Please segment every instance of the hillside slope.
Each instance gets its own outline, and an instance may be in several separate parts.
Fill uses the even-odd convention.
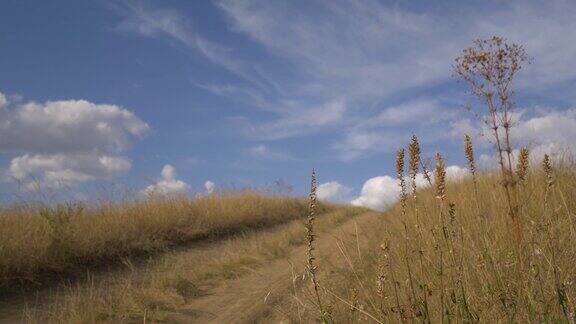
[[[342,265],[319,262],[319,276],[324,316],[337,323],[354,322],[465,322],[497,323],[504,322],[539,322],[576,323],[576,193],[576,170],[573,165],[557,163],[545,172],[537,169],[518,182],[513,189],[518,208],[511,218],[505,197],[501,177],[496,174],[482,174],[459,183],[448,183],[445,188],[434,187],[417,191],[415,197],[411,194],[405,205],[399,203],[382,215],[382,221],[374,223],[361,234],[369,244],[361,253],[351,253],[350,259]],[[314,299],[300,297],[293,304],[293,308],[307,310],[301,313],[291,312],[286,321],[303,322],[319,320],[319,308]],[[348,244],[356,244],[350,238]]]
[[[235,231],[224,230],[220,227],[204,240],[183,244],[172,244],[164,246],[153,254],[130,254],[119,258],[114,266],[100,268],[86,267],[85,276],[78,276],[71,282],[60,272],[60,280],[40,290],[29,286],[22,294],[12,293],[0,303],[0,322],[99,322],[103,321],[126,322],[147,320],[162,320],[169,317],[180,307],[221,281],[240,276],[273,260],[284,257],[295,247],[303,243],[305,236],[301,218],[307,215],[307,201],[281,198],[270,198],[258,196],[246,197],[233,196],[229,197],[210,198],[220,203],[211,205],[212,209],[204,209],[214,217],[223,217],[223,220],[213,219],[214,224],[227,224],[224,220],[228,218],[228,224],[235,225]],[[321,205],[320,225],[328,229],[365,210],[345,206]],[[229,213],[218,213],[225,210]]]

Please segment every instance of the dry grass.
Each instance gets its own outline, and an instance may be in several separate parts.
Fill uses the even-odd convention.
[[[321,318],[336,322],[374,321],[379,322],[486,322],[517,322],[576,323],[576,172],[574,163],[554,161],[546,154],[540,167],[530,168],[530,151],[522,147],[518,154],[512,149],[511,136],[515,104],[512,85],[514,77],[529,60],[522,46],[508,43],[499,36],[475,41],[473,46],[465,49],[455,62],[454,73],[468,84],[472,93],[487,108],[488,116],[485,121],[492,135],[499,172],[478,173],[471,138],[465,135],[464,150],[471,176],[462,183],[448,183],[442,154],[436,152],[435,183],[427,189],[416,191],[415,177],[419,165],[423,167],[418,142],[414,135],[409,146],[408,178],[404,169],[404,149],[398,150],[396,166],[400,196],[398,205],[382,215],[382,221],[366,227],[363,234],[369,256],[353,258],[342,249],[342,257],[348,261],[346,268],[329,269],[320,262],[320,278],[324,294],[322,304],[331,312]],[[310,309],[316,304],[312,297],[303,309]],[[313,312],[308,312],[307,319],[319,319]],[[408,180],[412,190],[408,193]]]
[[[219,238],[244,231],[249,228],[261,228],[284,223],[307,216],[307,201],[301,199],[272,197],[252,192],[242,192],[207,196],[196,199],[151,199],[143,201],[103,204],[93,207],[71,204],[50,208],[35,206],[24,206],[3,210],[0,215],[0,287],[34,283],[55,275],[64,276],[116,262],[122,257],[148,254],[164,250],[168,247],[213,238]],[[320,213],[335,210],[336,206],[320,204],[318,208]]]
[[[351,260],[347,267],[331,268],[320,262],[324,309],[330,309],[330,320],[337,323],[362,321],[383,322],[516,322],[559,322],[574,323],[576,314],[576,173],[573,166],[565,163],[551,166],[548,158],[542,169],[527,171],[523,181],[518,184],[515,191],[519,204],[517,213],[522,225],[522,241],[517,241],[515,220],[510,218],[501,178],[499,174],[485,173],[460,183],[437,184],[435,188],[419,190],[416,199],[412,197],[383,214],[381,221],[364,227],[362,234],[369,243],[363,248],[363,256],[341,255]],[[309,311],[307,315],[310,320],[318,317],[317,313]],[[308,308],[316,304],[310,297]],[[442,177],[441,166],[435,173]],[[356,291],[353,298],[349,297],[351,291]],[[352,312],[349,305],[357,305]],[[347,242],[353,247],[357,242]]]
[[[30,322],[45,323],[140,322],[173,322],[189,301],[204,294],[211,287],[220,285],[224,280],[239,277],[267,264],[273,260],[285,257],[295,247],[304,244],[306,239],[306,230],[303,220],[298,219],[287,224],[259,231],[254,229],[245,231],[240,236],[236,236],[220,242],[181,251],[171,252],[144,264],[137,265],[125,261],[126,267],[114,275],[108,273],[94,276],[85,283],[68,286],[49,296],[45,296],[51,303],[31,304],[25,312],[25,320]],[[352,207],[339,207],[337,210],[319,215],[314,229],[320,234],[366,210]],[[192,318],[194,314],[183,314]]]

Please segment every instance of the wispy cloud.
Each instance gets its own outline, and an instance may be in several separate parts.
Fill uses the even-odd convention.
[[[281,160],[291,159],[291,157],[286,153],[278,150],[274,150],[263,144],[259,144],[246,150],[246,153],[250,156],[254,158],[262,159]]]
[[[391,138],[405,135],[409,130],[445,137],[439,130],[455,119],[453,100],[445,100],[449,94],[446,85],[452,85],[451,60],[474,39],[498,34],[525,45],[528,51],[536,60],[522,72],[518,84],[520,90],[529,89],[532,93],[545,95],[551,89],[561,89],[576,79],[576,44],[573,34],[564,31],[576,29],[576,5],[569,1],[498,3],[487,3],[482,6],[460,3],[417,10],[408,4],[392,4],[376,1],[320,1],[313,4],[314,10],[304,10],[296,3],[255,0],[232,1],[220,0],[214,2],[229,22],[230,31],[248,38],[249,42],[237,43],[233,49],[201,36],[180,13],[139,2],[122,2],[119,12],[124,17],[118,28],[149,37],[167,37],[187,47],[238,77],[219,84],[194,82],[196,86],[247,107],[266,112],[265,117],[254,119],[249,111],[234,119],[246,135],[263,140],[277,140],[323,132],[345,131],[344,135],[336,136],[332,148],[344,159],[358,158],[374,152],[386,151]],[[265,62],[251,55],[237,55],[248,49],[266,56]]]
[[[235,58],[233,49],[211,41],[201,36],[193,30],[189,22],[182,13],[174,10],[154,6],[144,1],[137,1],[125,0],[111,6],[122,18],[121,22],[115,27],[119,31],[130,32],[138,34],[145,37],[166,37],[177,42],[202,55],[209,60],[227,70],[236,76],[261,88],[267,87],[263,82],[257,78],[257,74],[251,72],[249,66],[243,62]]]

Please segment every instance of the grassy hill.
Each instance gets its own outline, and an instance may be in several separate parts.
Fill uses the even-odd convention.
[[[529,163],[528,150],[521,154],[513,174],[475,171],[471,141],[467,151],[471,175],[458,182],[448,182],[442,156],[438,153],[434,172],[424,171],[430,183],[421,189],[414,180],[422,166],[419,162],[419,146],[414,136],[410,149],[408,172],[404,170],[404,150],[398,151],[397,168],[400,199],[395,206],[381,214],[350,206],[315,203],[315,184],[309,200],[268,196],[252,192],[219,194],[196,198],[151,199],[142,201],[104,204],[90,207],[72,204],[54,207],[28,206],[5,209],[0,220],[0,282],[4,292],[0,306],[0,322],[77,323],[114,322],[330,322],[337,323],[360,322],[573,322],[576,318],[576,171],[573,163],[545,158],[543,164]]]
[[[150,199],[142,201],[102,204],[90,207],[76,204],[68,204],[50,208],[38,206],[22,206],[4,210],[0,220],[0,285],[4,294],[0,295],[0,322],[69,322],[81,323],[106,321],[161,320],[190,299],[201,294],[201,289],[240,275],[273,260],[284,257],[291,249],[306,242],[303,221],[308,214],[309,200],[271,196],[249,191],[233,193],[218,194],[197,198]],[[328,229],[366,210],[361,208],[321,203],[319,207],[320,225]]]
[[[515,184],[513,194],[518,204],[515,213],[511,218],[500,174],[484,173],[460,183],[449,183],[444,187],[437,185],[412,193],[408,187],[406,199],[363,227],[362,235],[367,243],[362,246],[353,238],[341,244],[340,257],[347,260],[338,267],[318,262],[319,293],[321,308],[313,292],[299,294],[299,300],[306,300],[305,306],[291,304],[285,307],[307,308],[305,315],[289,316],[292,321],[324,320],[337,323],[358,322],[481,322],[485,323],[508,322],[538,322],[571,323],[576,320],[576,180],[576,171],[572,164],[564,162],[531,171]]]
[[[302,199],[274,197],[251,192],[212,195],[195,199],[181,198],[152,198],[144,201],[111,203],[88,207],[81,204],[67,204],[54,207],[23,206],[2,210],[0,216],[0,287],[34,284],[48,276],[56,277],[82,273],[87,269],[109,265],[120,258],[161,252],[171,247],[209,240],[215,240],[251,229],[267,228],[307,216],[308,202]],[[337,210],[338,206],[322,204],[319,212],[324,213]]]
[[[337,323],[354,322],[569,322],[574,319],[576,291],[574,284],[576,256],[576,174],[571,163],[558,163],[546,171],[535,166],[516,184],[514,192],[518,206],[515,218],[510,217],[500,174],[482,173],[462,181],[417,188],[415,196],[408,176],[405,199],[383,213],[367,212],[360,208],[320,204],[313,225],[314,240],[312,244],[318,292],[316,296],[307,257],[305,218],[308,214],[308,200],[270,197],[250,192],[213,196],[196,199],[153,200],[128,204],[114,204],[82,209],[72,206],[49,209],[28,208],[6,211],[2,219],[2,268],[5,288],[20,283],[29,288],[34,279],[52,288],[18,296],[0,305],[1,321],[93,323],[98,322],[307,322],[324,321]],[[58,283],[42,281],[47,272],[56,276]],[[71,274],[75,274],[77,280],[65,282]]]

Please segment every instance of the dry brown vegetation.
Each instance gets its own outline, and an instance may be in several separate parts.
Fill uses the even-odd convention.
[[[367,321],[392,322],[558,322],[574,322],[576,314],[576,200],[576,174],[572,165],[553,165],[550,174],[541,169],[530,171],[517,190],[519,204],[518,215],[523,220],[523,241],[518,245],[514,222],[508,214],[508,205],[502,189],[501,178],[498,174],[485,174],[461,183],[449,183],[444,191],[434,188],[418,191],[417,198],[407,198],[405,207],[399,204],[381,216],[381,220],[364,228],[362,235],[368,237],[369,245],[363,248],[363,254],[343,253],[340,257],[351,259],[350,264],[336,268],[318,263],[324,311],[328,308],[330,321],[338,323]],[[318,319],[326,316],[315,311],[316,299],[309,297],[307,319]],[[357,243],[352,240],[347,242],[350,251],[355,251]]]
[[[73,284],[66,284],[51,292],[45,293],[40,299],[31,297],[25,301],[25,307],[21,301],[9,319],[26,322],[45,323],[143,322],[175,322],[180,315],[187,318],[179,322],[188,322],[194,319],[196,315],[180,311],[194,299],[204,296],[213,287],[221,285],[225,281],[244,276],[261,267],[265,267],[274,260],[284,258],[293,250],[305,242],[305,229],[302,219],[294,219],[289,223],[265,229],[244,229],[240,234],[220,241],[165,253],[158,257],[137,264],[126,258],[121,268],[113,272],[95,273],[84,282]],[[332,207],[333,211],[327,212],[327,206],[321,206],[316,229],[319,233],[323,233],[365,211],[364,209],[344,206]]]
[[[444,156],[436,152],[434,170],[426,170],[417,136],[413,136],[407,148],[397,150],[396,170],[400,194],[398,203],[383,213],[365,213],[365,209],[321,204],[316,201],[316,178],[313,172],[309,200],[269,197],[250,192],[210,196],[197,199],[170,199],[106,205],[85,209],[72,205],[49,209],[30,207],[5,211],[0,220],[0,283],[6,285],[22,280],[29,282],[44,272],[69,273],[116,259],[124,262],[116,271],[92,274],[84,281],[62,286],[34,301],[19,304],[17,319],[33,322],[81,323],[104,322],[216,322],[223,318],[240,322],[348,323],[363,322],[486,323],[515,322],[575,323],[576,319],[576,175],[575,163],[546,155],[536,163],[528,148],[512,149],[512,79],[527,57],[520,46],[506,44],[501,38],[475,42],[476,48],[464,50],[456,72],[472,86],[473,93],[488,107],[488,124],[493,132],[499,170],[477,170],[472,137],[465,135],[463,152],[471,175],[460,182],[447,182]],[[288,256],[298,256],[300,265],[292,268],[283,285],[273,285],[282,280],[279,270],[286,270]],[[165,252],[147,260],[130,257],[159,251]],[[212,308],[210,314],[198,314],[194,304]],[[428,186],[417,187],[416,177],[422,172]],[[250,296],[235,289],[257,291]],[[225,315],[224,308],[239,312]],[[180,245],[187,249],[168,249]]]
[[[307,201],[301,199],[274,197],[247,191],[238,193],[217,194],[194,199],[179,198],[167,199],[156,198],[143,201],[102,204],[95,207],[88,207],[77,204],[68,204],[55,207],[23,206],[2,211],[0,217],[0,287],[35,283],[54,276],[64,276],[116,262],[122,257],[149,254],[165,250],[169,247],[210,239],[217,239],[233,234],[237,234],[251,228],[263,228],[288,222],[306,216],[308,208]],[[336,210],[336,206],[320,204],[320,213]]]
[[[380,222],[372,222],[362,233],[369,238],[363,248],[369,252],[355,254],[347,251],[361,250],[360,244],[353,241],[344,242],[340,250],[343,258],[348,260],[345,267],[330,268],[328,273],[322,271],[324,265],[320,262],[314,274],[317,278],[310,285],[316,287],[320,281],[321,298],[308,296],[306,306],[296,305],[295,309],[308,309],[303,316],[301,312],[294,321],[319,320],[338,323],[363,321],[386,322],[481,322],[488,323],[505,322],[576,323],[576,174],[574,163],[545,155],[539,164],[530,166],[530,151],[522,147],[515,155],[510,139],[513,123],[512,80],[528,57],[521,46],[506,43],[502,38],[495,37],[485,40],[478,40],[456,60],[455,73],[470,85],[472,92],[487,108],[488,116],[485,121],[491,131],[499,170],[481,173],[477,171],[471,136],[464,137],[464,151],[472,177],[461,183],[447,183],[444,161],[441,153],[436,153],[433,183],[429,181],[430,187],[417,190],[415,176],[422,165],[417,137],[413,137],[409,147],[408,170],[405,169],[405,149],[400,149],[397,154],[396,166],[400,195],[398,204],[382,215]]]

